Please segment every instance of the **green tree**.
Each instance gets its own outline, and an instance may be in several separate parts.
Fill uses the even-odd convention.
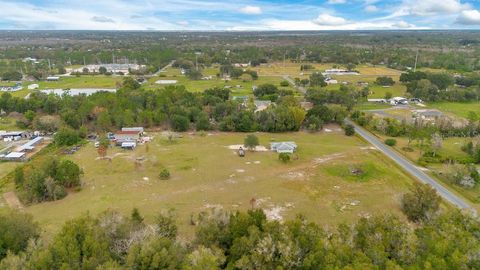
[[[314,72],[316,73],[311,74],[309,78],[310,84],[310,86],[315,87],[317,86],[322,87],[326,86],[327,84],[325,81],[325,77],[320,73],[318,72]]]
[[[187,255],[182,266],[182,269],[187,270],[212,270],[221,269],[221,267],[224,263],[226,259],[221,250],[217,248],[210,249],[203,246],[200,246]]]
[[[75,163],[69,160],[62,160],[58,165],[56,172],[55,179],[58,184],[65,187],[72,187],[79,186],[80,184],[80,178],[82,174],[82,171],[79,166]]]
[[[0,260],[6,256],[8,251],[16,254],[26,249],[30,239],[37,239],[39,236],[39,229],[38,225],[34,222],[31,215],[15,211],[5,211],[0,213]]]
[[[249,149],[249,150],[254,151],[256,147],[257,146],[259,145],[259,141],[258,137],[253,134],[248,134],[244,140],[244,146]]]
[[[74,145],[80,142],[82,140],[81,139],[77,131],[74,130],[69,128],[63,128],[57,132],[54,136],[54,141],[56,145],[61,146],[69,146]]]
[[[344,128],[345,134],[347,136],[353,136],[355,134],[355,130],[353,125],[349,124],[346,124]]]
[[[425,221],[429,219],[438,211],[440,203],[440,198],[437,194],[435,190],[431,186],[427,184],[423,184],[415,183],[410,192],[405,194],[402,199],[402,210],[409,220],[416,222]]]
[[[188,130],[190,122],[188,118],[182,115],[174,115],[172,118],[171,125],[172,123],[172,128],[176,131],[183,132]]]
[[[54,237],[53,241],[49,247],[49,261],[50,269],[93,269],[112,259],[109,248],[109,241],[103,230],[96,224],[96,220],[88,216],[83,216],[67,222],[66,222],[61,231]]]

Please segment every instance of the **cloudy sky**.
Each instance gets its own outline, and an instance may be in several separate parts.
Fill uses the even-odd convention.
[[[59,29],[76,30],[80,29],[99,30],[265,30],[348,30],[381,29],[480,29],[480,0],[326,0],[322,1],[308,0],[225,0],[221,1],[205,0],[34,0],[0,0],[0,29]]]

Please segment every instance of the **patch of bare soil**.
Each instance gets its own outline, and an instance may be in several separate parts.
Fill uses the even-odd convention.
[[[3,197],[7,204],[10,208],[20,209],[23,208],[23,204],[22,204],[17,196],[14,192],[7,192],[3,194]]]
[[[319,158],[315,158],[313,162],[314,162],[315,165],[319,165],[320,164],[325,163],[332,160],[343,157],[344,155],[341,153],[336,153],[334,154],[333,154],[325,156]]]

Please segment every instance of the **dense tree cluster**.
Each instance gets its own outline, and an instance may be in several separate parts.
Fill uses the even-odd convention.
[[[260,131],[277,132],[298,130],[303,127],[308,127],[311,123],[304,123],[306,112],[293,95],[292,91],[280,90],[273,84],[260,85],[253,93],[261,99],[269,99],[275,101],[276,105],[271,106],[265,110],[255,112],[255,107],[249,102],[240,102],[231,99],[229,90],[217,88],[207,90],[201,93],[191,93],[182,86],[170,86],[156,91],[144,90],[133,78],[125,78],[123,85],[116,93],[98,93],[88,96],[57,96],[53,94],[47,95],[40,92],[32,93],[28,99],[14,97],[9,93],[3,93],[0,97],[0,109],[8,113],[23,113],[23,125],[47,132],[54,132],[59,130],[55,137],[55,142],[59,145],[73,145],[86,136],[89,130],[103,131],[111,131],[126,126],[143,126],[147,128],[155,126],[170,127],[177,131],[184,131],[194,128],[198,130],[218,129],[224,131],[238,131],[243,132]],[[309,91],[308,99],[318,105],[329,104],[340,104],[349,107],[353,106],[357,95],[352,89],[345,87],[338,91],[328,91],[321,89]],[[336,113],[325,115],[316,113],[323,124],[333,122],[340,122],[345,110],[335,106]],[[317,120],[310,118],[317,126],[321,127]],[[329,105],[331,109],[335,108]]]
[[[480,88],[474,76],[464,77],[460,76],[459,78],[455,79],[450,75],[446,73],[430,73],[420,72],[411,72],[405,73],[400,76],[400,81],[406,83],[408,93],[409,93],[414,97],[429,101],[456,101],[461,102],[476,101],[480,99]],[[456,81],[460,87],[455,87],[453,86]]]
[[[455,212],[432,215],[413,226],[395,216],[385,215],[363,218],[350,225],[343,224],[333,229],[326,230],[300,216],[283,224],[276,221],[268,221],[262,210],[228,213],[218,210],[200,214],[191,224],[196,224],[196,233],[193,241],[178,240],[175,219],[171,213],[157,215],[152,224],[146,224],[138,210],[134,210],[129,218],[112,211],[104,212],[95,218],[85,215],[67,222],[48,244],[33,241],[27,242],[24,238],[37,236],[36,231],[30,220],[15,220],[8,216],[0,220],[0,231],[3,227],[13,234],[21,228],[28,228],[29,232],[3,246],[4,250],[8,250],[7,256],[0,262],[0,269],[210,269],[479,269],[480,259],[476,255],[480,250],[480,223],[472,217]],[[18,226],[1,225],[6,223]]]
[[[17,193],[20,199],[26,204],[57,200],[64,198],[67,195],[66,188],[72,188],[80,186],[81,182],[81,176],[83,173],[79,166],[75,163],[69,160],[61,160],[54,158],[46,158],[41,161],[36,160],[16,168],[14,172],[14,181]]]

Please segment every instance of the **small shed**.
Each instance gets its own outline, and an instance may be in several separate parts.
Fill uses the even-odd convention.
[[[126,149],[132,150],[135,149],[136,145],[136,142],[124,142],[121,144],[121,148]]]
[[[275,143],[271,143],[271,150],[276,152],[279,153],[290,153],[290,154],[295,152],[297,148],[297,146],[295,142],[273,142]]]
[[[45,79],[48,81],[59,81],[60,79],[60,77],[56,76],[49,76]]]

